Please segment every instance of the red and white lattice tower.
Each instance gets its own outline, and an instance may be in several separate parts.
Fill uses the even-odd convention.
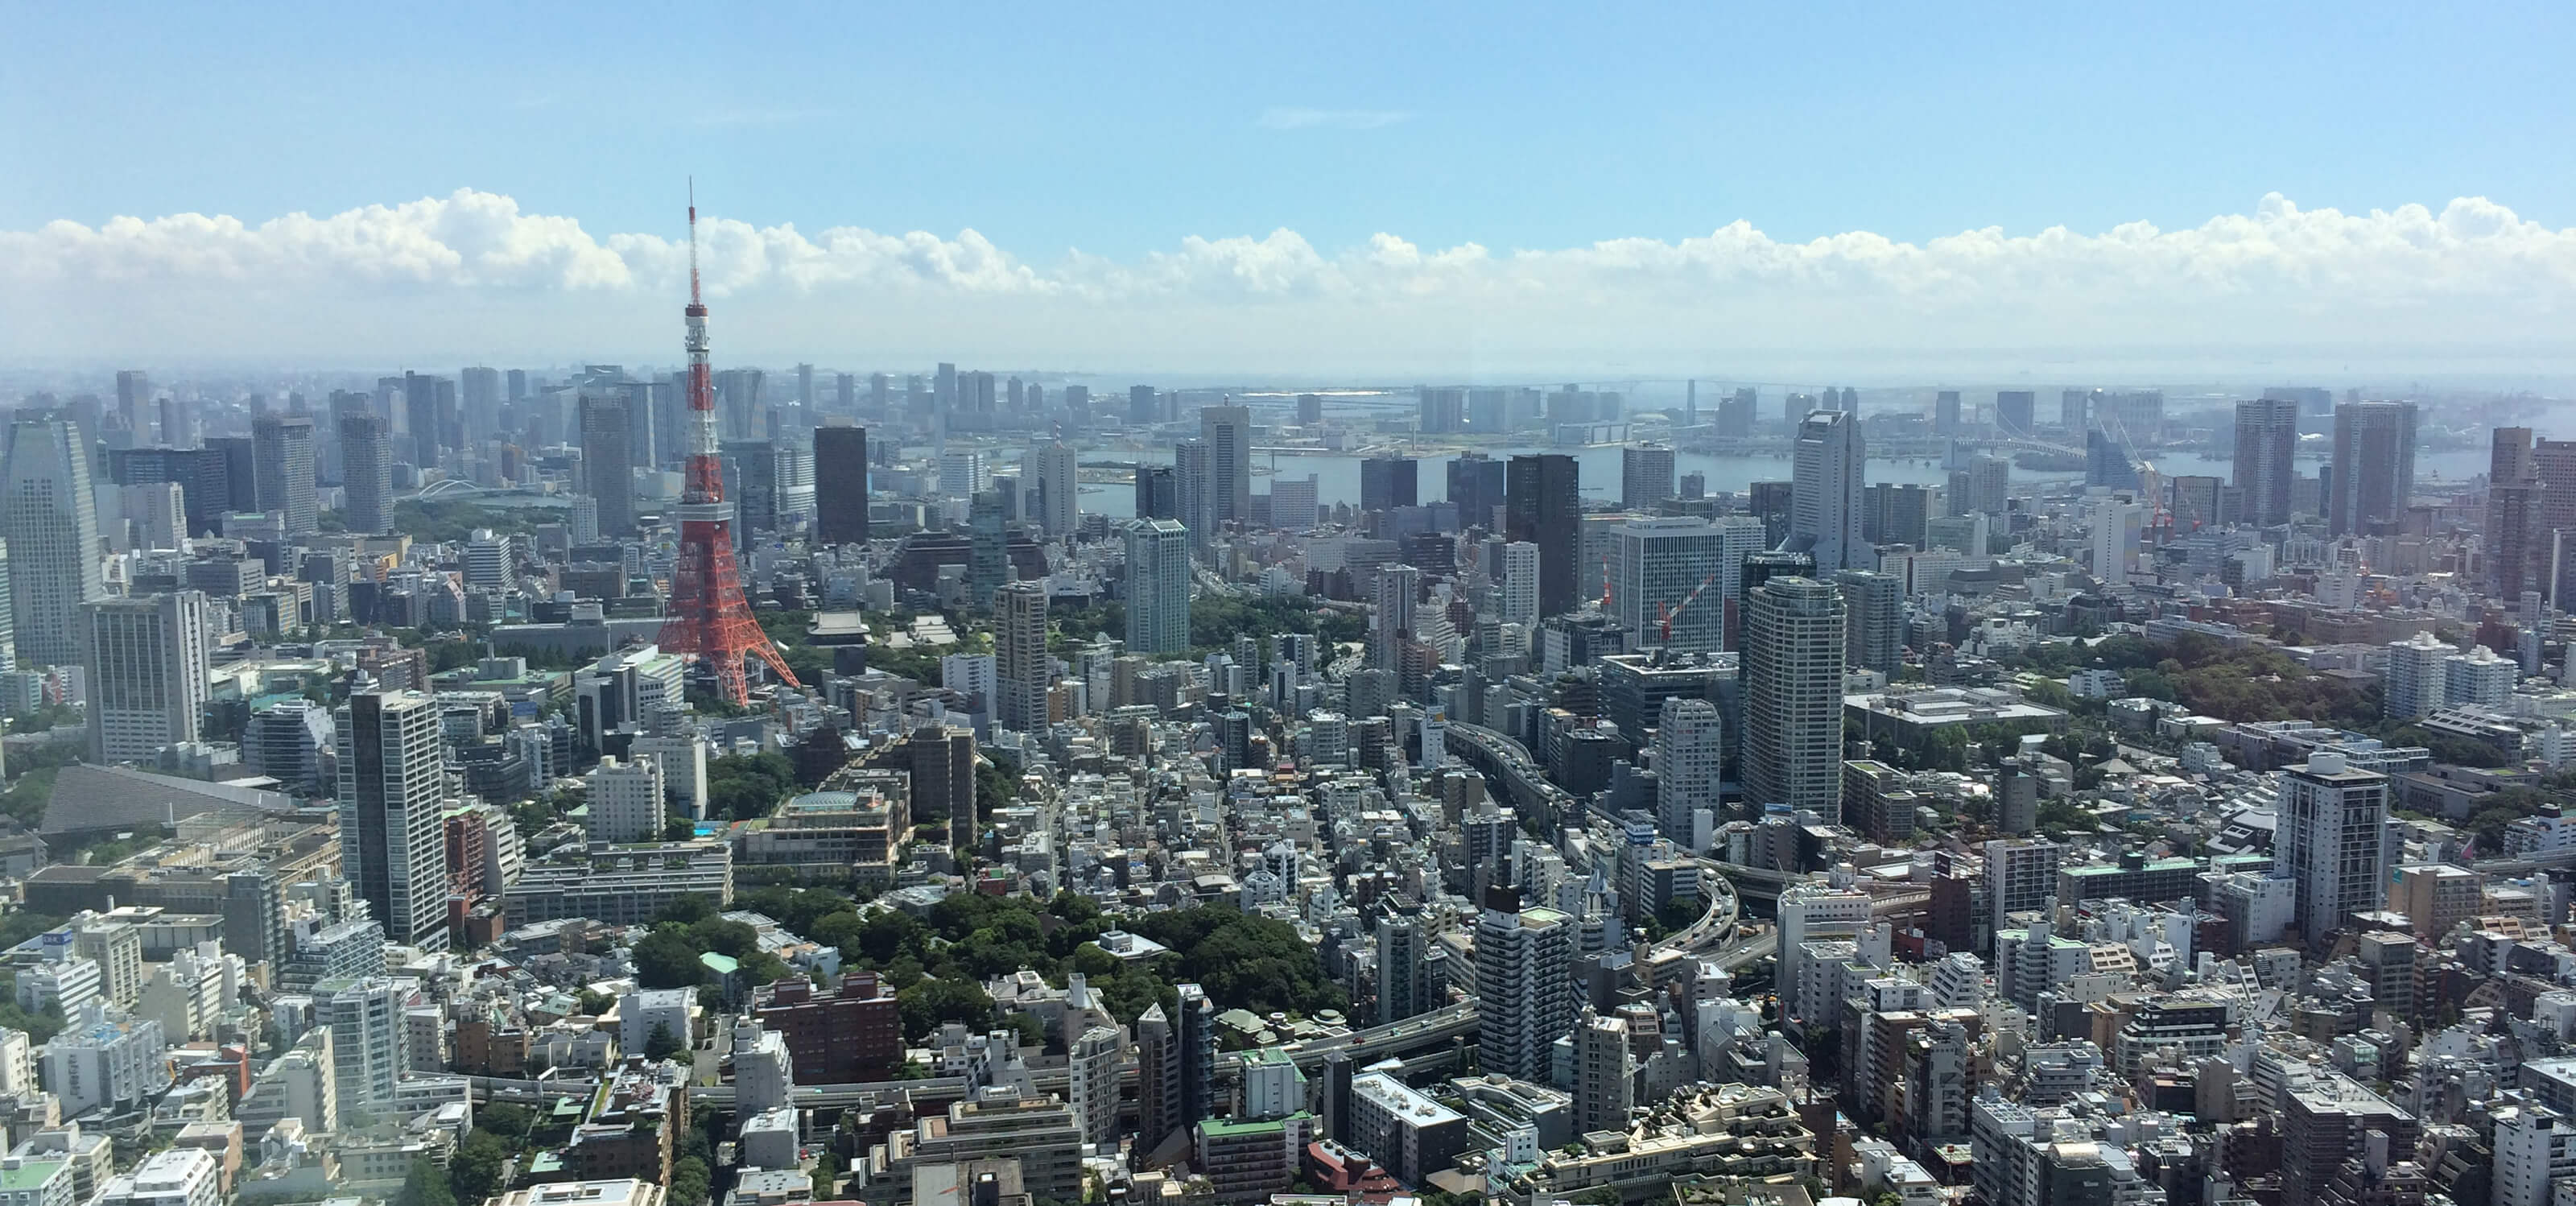
[[[663,652],[697,656],[701,667],[713,674],[719,696],[737,705],[749,702],[745,655],[758,654],[784,683],[797,684],[797,679],[753,617],[742,591],[730,528],[734,510],[724,502],[706,323],[708,311],[701,298],[695,236],[694,197],[689,206],[690,254],[690,300],[685,309],[688,410],[686,480],[680,508],[680,552],[672,579],[669,617],[658,635]]]

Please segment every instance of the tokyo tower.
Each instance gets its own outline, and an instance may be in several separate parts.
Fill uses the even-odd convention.
[[[799,682],[752,615],[741,588],[730,527],[734,511],[724,501],[713,398],[705,304],[700,297],[693,195],[688,209],[690,238],[690,299],[684,311],[686,328],[688,429],[684,495],[680,507],[680,546],[672,581],[670,613],[657,638],[664,653],[697,656],[701,669],[712,673],[719,697],[738,706],[749,702],[745,655],[757,653],[783,682],[795,686]]]

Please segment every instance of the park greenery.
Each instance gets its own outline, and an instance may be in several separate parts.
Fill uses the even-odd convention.
[[[770,750],[752,754],[728,754],[708,760],[709,816],[723,819],[748,820],[766,817],[798,789],[794,763],[785,756]]]

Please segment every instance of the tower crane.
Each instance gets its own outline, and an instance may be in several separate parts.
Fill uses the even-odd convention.
[[[1673,621],[1683,613],[1717,579],[1717,574],[1712,572],[1690,591],[1678,605],[1667,608],[1659,602],[1658,609],[1661,639],[1664,644],[1669,645]]]

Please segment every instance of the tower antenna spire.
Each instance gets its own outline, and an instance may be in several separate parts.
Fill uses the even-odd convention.
[[[696,215],[694,203],[694,179],[691,175],[688,179],[688,225],[690,256],[690,279],[691,289],[690,300],[693,305],[701,303],[700,284],[696,230]]]

